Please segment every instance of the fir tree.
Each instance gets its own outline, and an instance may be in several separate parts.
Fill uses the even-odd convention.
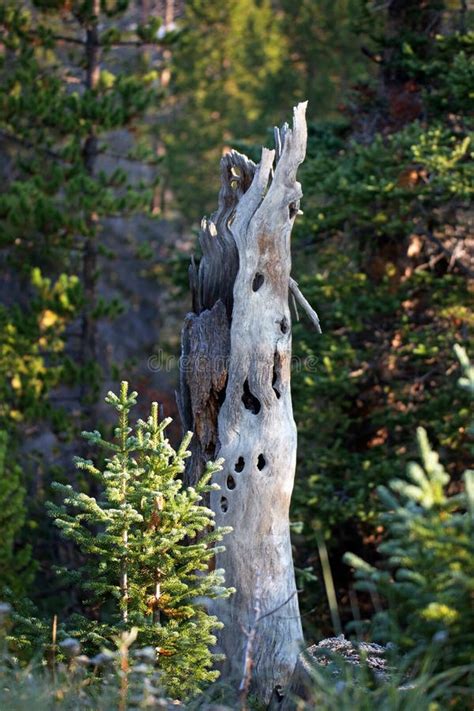
[[[183,470],[191,433],[186,435],[176,452],[163,434],[171,419],[158,420],[158,405],[154,403],[147,421],[138,420],[135,431],[129,426],[129,413],[136,401],[136,392],[128,394],[128,385],[123,381],[119,396],[110,392],[105,400],[119,413],[114,442],[106,441],[98,431],[83,434],[91,445],[97,446],[108,455],[103,466],[81,458],[76,459],[77,467],[99,480],[104,491],[97,500],[64,484],[53,485],[63,498],[62,505],[49,504],[50,512],[64,536],[76,544],[85,558],[83,568],[71,574],[100,610],[100,622],[75,617],[76,629],[86,646],[92,649],[107,644],[122,631],[134,626],[139,630],[138,643],[153,645],[166,689],[171,695],[192,695],[219,674],[211,669],[215,656],[208,649],[216,640],[212,632],[221,624],[206,612],[203,600],[229,595],[231,591],[223,587],[224,578],[222,570],[209,571],[208,567],[216,549],[212,547],[229,529],[213,529],[213,513],[201,504],[202,497],[217,485],[210,483],[211,475],[220,469],[222,462],[210,463],[205,476],[195,488],[184,489],[178,476]]]
[[[1,532],[0,545],[0,595],[6,596],[22,597],[28,589],[34,574],[35,568],[31,559],[31,549],[29,545],[19,546],[19,539],[26,519],[25,488],[22,482],[22,472],[16,465],[9,465],[8,450],[8,438],[6,432],[0,431],[0,528]]]
[[[472,592],[474,585],[474,471],[467,470],[464,475],[464,491],[450,496],[448,491],[455,484],[431,447],[425,430],[419,427],[417,437],[422,466],[414,461],[408,465],[407,479],[394,479],[388,487],[378,487],[379,495],[387,510],[380,518],[386,530],[386,540],[378,547],[388,563],[385,569],[375,568],[354,555],[346,554],[346,562],[355,567],[359,589],[380,593],[388,602],[387,609],[376,614],[373,620],[375,634],[387,641],[398,643],[402,650],[409,650],[418,661],[434,655],[432,660],[439,669],[448,670],[466,665],[472,675],[472,646],[474,639],[474,612],[472,604]],[[464,371],[459,385],[474,395],[474,370],[461,346],[455,346]],[[432,645],[437,641],[443,645],[437,655]]]

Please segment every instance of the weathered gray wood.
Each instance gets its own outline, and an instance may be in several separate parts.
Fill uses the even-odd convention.
[[[319,316],[309,303],[302,293],[297,282],[290,277],[289,284],[289,288],[291,293],[294,297],[296,302],[303,308],[308,317],[315,327],[316,331],[320,334],[322,333]]]
[[[206,463],[216,455],[218,407],[224,397],[230,347],[230,324],[232,313],[234,283],[239,264],[237,246],[230,230],[237,204],[252,182],[256,166],[250,159],[232,150],[221,159],[221,189],[219,195],[218,208],[209,220],[203,219],[199,236],[202,255],[198,268],[193,259],[189,269],[189,275],[192,298],[193,312],[187,315],[182,333],[182,348],[180,366],[180,383],[177,400],[184,431],[192,430],[194,434],[191,444],[192,456],[188,459],[184,478],[186,485],[193,485],[199,480]],[[204,388],[210,384],[207,394]]]
[[[291,278],[290,236],[303,191],[295,176],[305,155],[307,134],[304,103],[294,109],[293,126],[276,130],[276,151],[263,148],[259,166],[234,151],[222,160],[222,183],[218,210],[209,221],[203,220],[200,239],[203,255],[198,269],[193,263],[190,270],[194,314],[188,315],[183,331],[181,368],[180,409],[185,427],[196,431],[192,461],[186,477],[190,484],[198,477],[207,458],[218,456],[225,458],[224,469],[215,476],[222,490],[211,493],[210,503],[218,525],[233,526],[233,533],[226,537],[226,550],[216,555],[216,566],[226,569],[226,582],[238,590],[230,599],[217,602],[213,610],[225,623],[217,644],[227,657],[223,672],[240,679],[244,666],[248,669],[248,638],[252,632],[252,689],[267,703],[275,685],[284,686],[292,674],[303,641],[293,569],[289,527],[289,508],[294,479],[296,455],[296,431],[292,410],[290,383],[291,345],[291,317],[288,302],[290,286],[316,325],[319,320]]]

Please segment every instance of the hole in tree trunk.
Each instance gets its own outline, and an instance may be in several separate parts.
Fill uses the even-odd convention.
[[[261,471],[265,467],[266,463],[266,462],[265,458],[263,454],[259,454],[257,462],[257,468]]]
[[[215,443],[211,442],[204,447],[205,454],[211,459],[215,458],[215,453],[216,447]]]
[[[280,323],[280,328],[282,333],[285,334],[289,331],[289,325],[288,321],[286,317],[283,317],[279,323]]]
[[[279,399],[281,395],[280,391],[279,390],[276,386],[276,381],[277,383],[278,376],[274,367],[272,383],[272,387],[274,391],[277,398]]]
[[[225,378],[225,383],[221,390],[217,392],[217,400],[219,408],[222,406],[225,400],[226,395],[226,391],[228,379],[228,373],[226,373]]]
[[[223,513],[227,512],[228,508],[228,501],[226,497],[222,496],[220,502],[220,506],[221,510]]]
[[[231,490],[235,489],[236,485],[235,479],[234,479],[232,475],[228,475],[226,483],[228,489]]]
[[[243,471],[245,465],[245,461],[243,457],[241,456],[240,456],[237,461],[234,468],[236,472],[240,472],[239,473]]]
[[[251,392],[249,386],[248,379],[246,379],[244,383],[243,390],[242,401],[246,409],[250,410],[254,414],[258,414],[261,408],[261,404],[259,400]]]
[[[289,204],[289,216],[290,220],[294,218],[297,215],[299,207],[293,202]]]
[[[281,366],[280,357],[277,351],[274,354],[274,361],[272,383],[272,387],[274,391],[277,398],[279,399],[281,396]]]
[[[254,277],[252,285],[252,288],[254,292],[258,291],[263,284],[264,282],[264,277],[262,273],[257,272]]]

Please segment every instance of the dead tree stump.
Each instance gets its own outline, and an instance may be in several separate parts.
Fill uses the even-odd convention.
[[[295,108],[292,129],[287,125],[275,130],[275,150],[263,148],[259,165],[234,151],[222,157],[222,183],[217,212],[202,222],[200,240],[203,255],[198,268],[193,263],[189,269],[194,312],[187,315],[183,330],[179,402],[184,428],[194,430],[193,455],[186,476],[188,485],[198,480],[206,461],[217,456],[225,458],[224,468],[215,478],[221,489],[211,494],[210,505],[215,513],[217,525],[233,526],[233,532],[225,538],[225,552],[216,554],[216,566],[226,570],[226,582],[237,590],[229,600],[217,601],[213,610],[226,625],[219,635],[219,648],[227,655],[223,673],[240,679],[251,662],[253,691],[267,702],[275,685],[285,685],[293,671],[301,647],[302,633],[293,567],[289,525],[289,509],[294,480],[296,455],[296,429],[293,417],[290,385],[291,339],[289,289],[317,325],[317,317],[291,278],[290,236],[303,191],[295,176],[305,156],[307,134],[304,103]],[[248,635],[253,629],[252,658],[248,659]]]

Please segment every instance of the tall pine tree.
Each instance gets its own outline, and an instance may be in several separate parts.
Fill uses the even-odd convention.
[[[41,440],[37,449],[44,449],[43,434],[51,443],[54,456],[45,459],[24,457],[23,469],[37,495],[34,516],[41,516],[42,502],[49,486],[51,465],[60,463],[64,438],[94,423],[103,360],[98,346],[97,329],[101,318],[114,316],[121,305],[106,302],[98,288],[99,274],[114,257],[114,250],[104,244],[104,225],[108,217],[124,219],[150,210],[156,173],[156,157],[146,137],[145,118],[148,109],[159,104],[162,93],[159,80],[160,48],[167,38],[157,39],[160,18],[142,16],[133,0],[0,0],[0,150],[2,154],[0,205],[0,426],[23,443],[26,426],[31,451],[36,434]],[[43,570],[48,571],[50,555],[59,547],[44,543],[47,534],[35,539],[35,555],[44,561]],[[150,181],[131,176],[131,165],[149,166]]]

